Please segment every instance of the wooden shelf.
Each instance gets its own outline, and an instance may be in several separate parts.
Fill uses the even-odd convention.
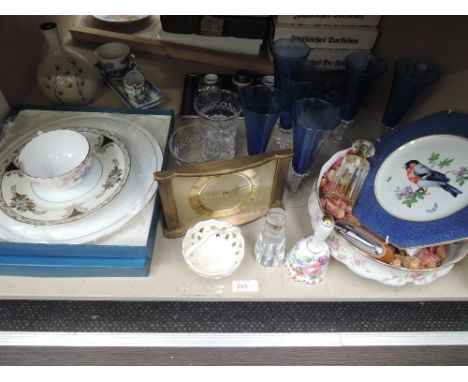
[[[155,17],[151,17],[142,23],[126,25],[114,25],[97,20],[90,16],[80,16],[77,20],[75,24],[70,27],[70,34],[74,40],[90,42],[100,44],[108,42],[117,41],[122,42],[130,46],[131,50],[141,51],[172,58],[213,65],[234,69],[245,69],[259,73],[273,73],[272,61],[268,59],[264,51],[259,56],[229,53],[193,47],[185,45],[170,43],[161,41],[156,37],[159,26],[159,19]]]

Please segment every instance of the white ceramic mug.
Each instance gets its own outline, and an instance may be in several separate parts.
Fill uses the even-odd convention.
[[[125,90],[129,96],[134,98],[137,100],[143,100],[146,94],[145,78],[143,74],[139,71],[134,68],[126,73],[123,80]]]
[[[121,77],[135,66],[135,56],[130,53],[130,49],[128,45],[118,42],[111,42],[99,46],[94,52],[102,69],[110,77]]]

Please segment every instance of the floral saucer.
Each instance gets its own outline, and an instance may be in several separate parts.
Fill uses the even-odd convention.
[[[23,175],[17,165],[17,160],[21,147],[13,152],[0,166],[0,208],[9,216],[19,222],[35,225],[54,225],[67,223],[84,218],[108,204],[120,191],[128,178],[130,167],[130,158],[125,145],[109,132],[91,128],[81,128],[74,129],[85,136],[93,149],[93,164],[86,178],[76,186],[63,190],[52,190],[38,187]]]

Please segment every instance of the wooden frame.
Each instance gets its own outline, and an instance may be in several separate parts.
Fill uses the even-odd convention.
[[[164,171],[156,172],[153,176],[159,184],[159,189],[165,222],[164,227],[164,235],[169,238],[175,238],[184,235],[187,229],[200,221],[212,218],[223,220],[235,225],[243,224],[254,220],[264,215],[269,208],[281,206],[283,191],[290,160],[292,156],[292,150],[281,151],[212,162]]]

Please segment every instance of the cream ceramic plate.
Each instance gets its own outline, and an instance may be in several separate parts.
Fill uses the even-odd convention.
[[[112,23],[122,24],[126,24],[136,22],[144,19],[148,17],[148,15],[94,15],[95,18],[101,21]]]
[[[157,188],[157,184],[153,179],[153,172],[161,170],[162,160],[162,153],[158,143],[152,135],[144,128],[137,124],[118,117],[83,116],[66,118],[44,126],[40,126],[37,130],[45,131],[59,129],[94,129],[111,134],[127,148],[131,163],[127,180],[117,194],[105,205],[97,209],[92,213],[80,219],[60,224],[49,225],[31,224],[19,221],[0,210],[0,228],[5,241],[57,243],[71,243],[76,244],[94,241],[113,233],[121,228],[140,212],[155,195]],[[0,154],[0,164],[9,159],[14,152],[28,141],[37,132],[33,132],[27,136],[21,138],[11,145],[9,151]]]
[[[384,210],[397,218],[410,221],[425,222],[447,217],[465,208],[468,204],[468,139],[451,135],[433,135],[416,139],[405,144],[392,153],[382,164],[375,178],[374,191],[377,200]]]
[[[85,136],[92,147],[93,157],[93,164],[85,179],[77,185],[70,188],[57,190],[38,188],[16,167],[17,155],[19,150],[12,154],[11,160],[4,161],[0,168],[1,187],[0,200],[0,207],[7,215],[20,222],[37,225],[48,225],[68,223],[85,217],[105,206],[119,193],[128,178],[130,167],[130,158],[126,146],[110,133],[89,128],[76,129]]]

